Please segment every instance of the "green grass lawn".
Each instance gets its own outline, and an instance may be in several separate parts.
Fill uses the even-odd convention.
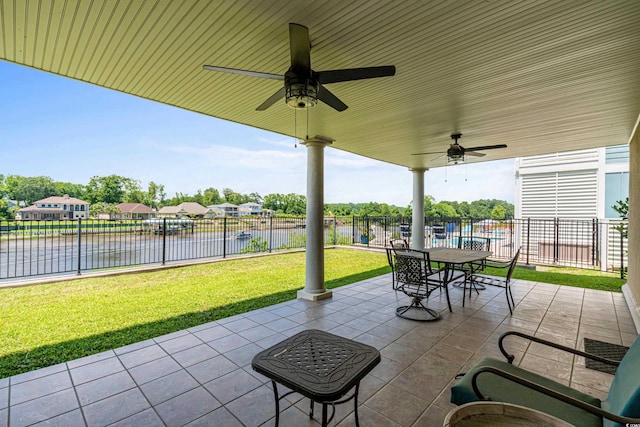
[[[150,272],[143,272],[25,287],[0,289],[0,378],[67,361],[162,335],[237,314],[296,298],[296,292],[303,287],[305,279],[305,253],[299,252],[253,258],[237,259]],[[339,249],[325,250],[325,279],[327,288],[333,288],[390,272],[384,253]],[[514,278],[613,291],[619,291],[624,281],[613,277],[562,270],[540,271],[516,268]],[[489,274],[505,274],[504,270],[488,270]]]
[[[151,272],[144,272],[17,288],[0,289],[0,309],[2,326],[0,332],[0,378],[74,359],[212,321],[296,298],[297,291],[305,285],[305,254],[300,252],[196,265]],[[385,254],[360,251],[333,249],[325,251],[325,279],[327,288],[333,288],[389,272]]]
[[[621,292],[621,288],[626,282],[614,274],[608,273],[603,273],[592,270],[558,267],[539,267],[535,270],[526,268],[516,267],[513,274],[513,279],[521,279],[531,281],[555,284],[616,292]],[[485,274],[491,275],[502,276],[506,275],[506,269],[487,268]]]

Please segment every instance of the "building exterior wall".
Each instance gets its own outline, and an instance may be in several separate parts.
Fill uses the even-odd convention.
[[[67,195],[60,197],[51,197],[37,201],[32,206],[21,209],[17,212],[16,218],[24,220],[60,220],[83,219],[89,218],[90,204],[79,199],[71,198]]]
[[[628,146],[617,146],[552,154],[516,159],[516,182],[515,215],[520,218],[617,218],[617,215],[610,205],[618,200],[624,199],[628,193],[628,179],[629,165]]]

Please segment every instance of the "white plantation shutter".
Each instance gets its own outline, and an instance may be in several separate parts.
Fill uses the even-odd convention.
[[[522,175],[522,218],[593,218],[597,216],[597,170],[583,170],[579,171],[558,172]]]

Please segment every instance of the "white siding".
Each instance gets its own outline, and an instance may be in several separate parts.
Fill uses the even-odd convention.
[[[598,160],[598,149],[590,149],[588,150],[582,150],[549,154],[545,155],[526,157],[520,158],[520,167],[522,168],[540,166],[553,166],[577,164],[583,165],[586,162]]]

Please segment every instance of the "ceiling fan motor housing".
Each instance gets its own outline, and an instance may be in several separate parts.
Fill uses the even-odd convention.
[[[311,77],[302,77],[289,70],[285,75],[286,103],[291,107],[297,109],[304,109],[312,107],[317,104],[317,97],[319,86],[319,84],[317,80]]]

